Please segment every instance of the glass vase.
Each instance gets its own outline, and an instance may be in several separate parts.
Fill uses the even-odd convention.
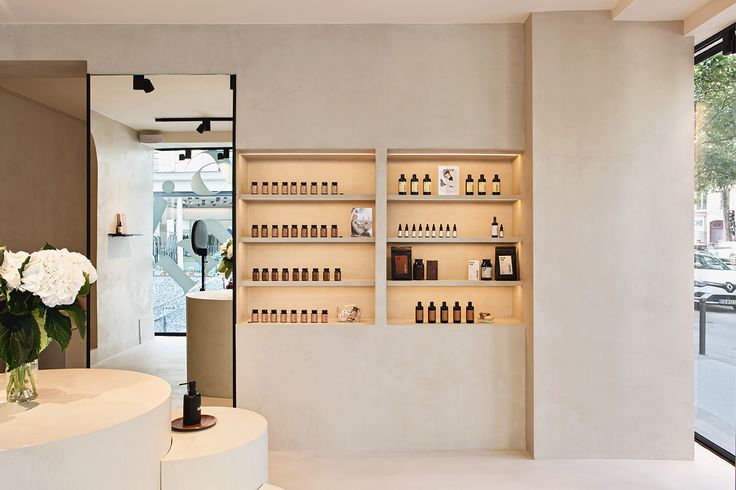
[[[32,401],[38,396],[38,388],[37,384],[38,374],[38,359],[8,371],[6,393],[8,402],[20,403]]]

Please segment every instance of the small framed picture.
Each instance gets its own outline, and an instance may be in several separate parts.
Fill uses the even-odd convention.
[[[372,208],[353,208],[351,212],[351,237],[372,237]]]
[[[501,281],[517,281],[519,277],[519,274],[517,262],[517,253],[515,247],[496,247],[495,252],[495,279]]]
[[[460,185],[459,179],[460,177],[460,170],[459,166],[438,166],[438,195],[459,195]]]

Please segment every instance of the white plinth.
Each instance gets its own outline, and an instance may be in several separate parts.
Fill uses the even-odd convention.
[[[40,370],[39,377],[39,397],[31,403],[22,405],[5,402],[4,388],[0,400],[0,479],[4,488],[15,488],[67,490],[159,490],[160,462],[170,447],[170,386],[157,377],[134,372],[98,369]],[[5,387],[8,377],[0,374],[0,386]]]
[[[196,432],[173,432],[171,449],[168,454],[161,462],[161,490],[200,490],[208,488],[222,490],[258,490],[268,481],[268,440],[266,419],[257,413],[245,410],[225,407],[202,407],[202,413],[217,416],[217,424],[212,428]]]

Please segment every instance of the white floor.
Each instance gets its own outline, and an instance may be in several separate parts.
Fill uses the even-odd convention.
[[[525,489],[574,490],[734,490],[734,467],[696,445],[694,461],[601,461],[597,460],[551,461],[533,461],[524,453],[489,451],[418,453],[355,453],[271,452],[269,481],[288,490],[517,490]]]

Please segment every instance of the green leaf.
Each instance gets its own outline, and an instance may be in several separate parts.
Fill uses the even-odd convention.
[[[66,312],[76,328],[79,332],[82,339],[86,338],[85,337],[86,331],[86,313],[78,301],[76,301],[70,305],[61,306],[59,309]]]
[[[30,362],[38,358],[40,350],[40,332],[35,320],[31,315],[23,316],[18,316],[6,313],[0,314],[0,356],[8,366],[9,369],[14,369],[25,363]]]
[[[16,290],[7,293],[7,305],[9,313],[19,316],[26,316],[31,314],[33,299],[33,294],[29,292]]]
[[[77,295],[80,296],[85,296],[89,294],[91,286],[90,287],[89,276],[87,273],[83,273],[85,280],[84,284],[83,285],[80,289]]]
[[[58,343],[62,350],[66,349],[71,339],[72,330],[71,323],[71,319],[61,313],[58,308],[50,308],[46,310],[45,328],[46,332],[50,338]]]
[[[47,242],[45,242],[44,247],[43,245],[42,250],[57,250],[57,248]]]

